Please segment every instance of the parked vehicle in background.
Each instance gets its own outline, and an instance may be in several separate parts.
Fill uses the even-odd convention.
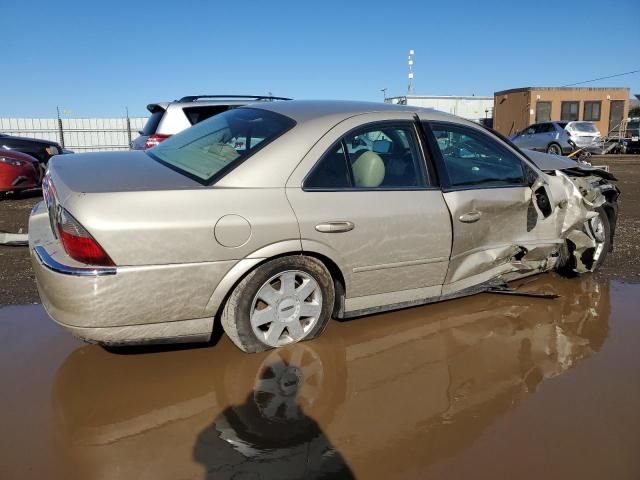
[[[640,118],[632,118],[628,120],[626,127],[625,142],[626,140],[626,153],[631,153],[636,154],[640,153]]]
[[[570,153],[575,150],[576,146],[575,142],[571,138],[569,132],[565,131],[566,122],[544,122],[531,125],[522,131],[511,136],[509,139],[520,148],[544,152],[556,155],[565,155]]]
[[[40,178],[44,174],[49,159],[53,156],[64,153],[72,153],[74,152],[64,150],[60,144],[56,142],[47,140],[13,136],[0,133],[0,153],[8,150],[15,151],[26,154],[37,159]]]
[[[43,183],[44,201],[33,209],[28,226],[33,266],[42,303],[52,317],[78,337],[105,344],[208,341],[218,318],[232,341],[244,351],[255,352],[313,338],[322,333],[330,317],[345,318],[448,299],[491,289],[507,281],[555,269],[577,273],[597,270],[611,249],[616,224],[618,190],[610,173],[562,157],[536,152],[524,152],[477,123],[418,107],[371,103],[324,101],[259,102],[221,113],[146,151],[91,153],[53,159]]]
[[[573,121],[569,122],[557,122],[560,126],[564,125],[564,129],[569,135],[570,139],[578,149],[582,149],[595,152],[601,149],[601,143],[602,139],[601,134],[594,122],[586,121]]]
[[[41,178],[38,160],[26,154],[15,151],[0,148],[0,193],[15,191],[20,191],[28,189],[37,188],[40,186]]]
[[[593,122],[585,121],[575,121],[569,122],[559,121],[536,123],[509,138],[519,147],[531,150],[540,151],[556,155],[566,155],[578,149],[593,152],[601,151],[601,133]]]
[[[291,100],[287,98],[268,96],[226,95],[200,95],[196,96],[187,96],[175,101],[150,104],[146,107],[151,114],[139,136],[131,142],[131,150],[142,150],[154,147],[164,140],[216,114],[254,102],[282,100]]]

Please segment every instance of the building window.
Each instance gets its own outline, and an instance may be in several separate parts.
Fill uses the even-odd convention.
[[[579,118],[579,102],[574,101],[561,102],[561,121],[577,121]]]
[[[583,120],[588,121],[599,121],[601,118],[601,101],[585,101],[584,105],[584,109]]]
[[[543,102],[539,101],[536,104],[536,117],[535,119],[536,123],[543,122],[547,122],[551,121],[551,109],[552,103],[547,101]]]

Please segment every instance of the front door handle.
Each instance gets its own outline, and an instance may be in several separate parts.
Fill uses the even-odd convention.
[[[347,221],[332,221],[319,224],[315,226],[316,231],[323,233],[338,233],[347,232],[353,230],[355,226],[354,223]]]
[[[464,223],[473,223],[479,220],[481,216],[481,212],[473,211],[474,212],[469,212],[460,216],[459,220]]]

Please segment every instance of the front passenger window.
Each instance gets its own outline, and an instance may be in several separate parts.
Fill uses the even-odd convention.
[[[521,185],[525,183],[522,163],[520,159],[504,146],[487,135],[472,128],[446,124],[433,124],[431,127],[442,155],[451,187],[466,187],[481,186],[482,188],[517,185]]]

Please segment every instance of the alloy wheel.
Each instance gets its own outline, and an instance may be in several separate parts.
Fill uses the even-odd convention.
[[[305,338],[318,322],[322,311],[322,291],[316,280],[308,273],[298,270],[280,272],[268,280],[261,286],[253,300],[250,312],[250,321],[253,332],[260,341],[272,347],[278,347],[297,342]]]

